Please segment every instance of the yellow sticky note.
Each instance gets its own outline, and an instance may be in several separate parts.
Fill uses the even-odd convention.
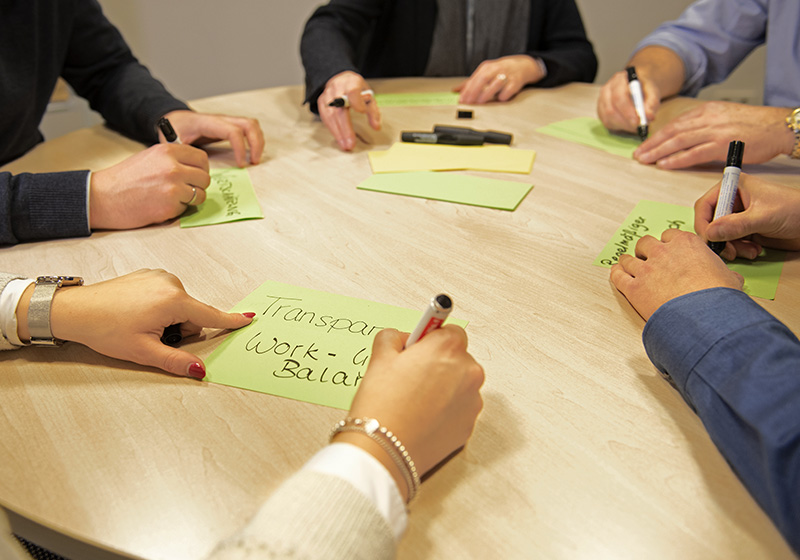
[[[393,145],[388,151],[373,151],[368,154],[373,173],[416,171],[472,170],[529,174],[535,158],[534,150],[516,149],[504,145],[458,146],[435,144],[421,144],[400,142]]]
[[[421,317],[427,298],[420,299],[420,309],[414,310],[268,281],[261,285],[233,308],[233,312],[256,312],[253,323],[231,334],[206,361],[208,381],[346,410],[348,409],[368,365],[374,337],[382,328],[391,327],[410,333]],[[466,321],[449,318],[447,322],[466,327]]]

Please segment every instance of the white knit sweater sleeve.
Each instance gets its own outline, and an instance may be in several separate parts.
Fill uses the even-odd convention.
[[[259,560],[270,559],[293,560],[309,560],[323,558],[327,560],[389,560],[396,557],[396,543],[391,527],[372,501],[348,482],[336,476],[302,469],[285,482],[268,500],[243,530],[223,542],[213,551],[207,560]]]

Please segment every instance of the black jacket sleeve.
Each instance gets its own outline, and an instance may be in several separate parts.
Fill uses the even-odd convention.
[[[531,2],[531,17],[527,55],[541,58],[546,64],[548,75],[534,86],[541,87],[552,87],[575,81],[590,82],[594,80],[597,69],[597,59],[592,46],[587,37],[578,8],[574,0],[554,0],[546,1],[539,0]]]
[[[71,171],[69,172],[32,174],[24,173],[13,175],[8,172],[0,172],[0,246],[16,244],[20,242],[90,235],[87,211],[87,183],[88,171]]]
[[[118,30],[107,20],[96,0],[76,0],[72,33],[63,66],[62,75],[79,95],[87,99],[91,107],[103,116],[110,127],[134,139],[147,144],[156,142],[158,137],[155,128],[158,118],[173,110],[188,109],[187,105],[173,97],[133,55]]]

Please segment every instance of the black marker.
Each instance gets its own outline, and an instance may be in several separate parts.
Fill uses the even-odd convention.
[[[401,139],[403,142],[416,143],[438,144],[461,145],[482,145],[484,142],[482,135],[463,133],[454,134],[450,133],[420,132],[402,132]]]
[[[341,108],[345,108],[349,107],[349,101],[346,96],[342,96],[334,99],[328,105],[331,107]]]
[[[634,67],[631,66],[626,68],[630,93],[634,104],[635,109],[640,121],[637,130],[639,137],[643,141],[648,137],[648,124],[644,104],[642,88]]]
[[[161,337],[161,342],[166,345],[173,347],[177,347],[181,342],[183,338],[181,331],[181,324],[174,324],[165,328],[162,336]]]
[[[743,157],[744,145],[743,141],[730,141],[726,166],[723,173],[723,177],[714,216],[712,221],[732,213],[738,187],[738,183],[741,171]],[[709,241],[708,245],[718,256],[726,246],[726,241],[713,242]]]
[[[433,132],[440,134],[459,134],[476,135],[481,138],[485,143],[503,144],[510,145],[514,136],[510,134],[491,130],[481,131],[466,127],[435,125]]]
[[[166,141],[169,143],[175,143],[180,144],[181,142],[177,134],[172,126],[170,122],[166,117],[161,117],[158,122],[158,127],[164,136]]]

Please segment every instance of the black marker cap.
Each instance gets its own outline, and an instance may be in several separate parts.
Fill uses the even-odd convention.
[[[451,299],[448,295],[444,294],[439,294],[434,297],[435,303],[443,310],[447,310],[451,309],[453,304]]]
[[[717,255],[719,256],[724,249],[726,245],[726,241],[709,241],[708,244],[709,248]]]
[[[729,147],[726,166],[732,166],[736,167],[741,168],[742,164],[744,148],[745,145],[744,142],[736,140],[738,141],[730,141]]]
[[[626,68],[627,76],[629,82],[631,81],[638,80],[638,77],[636,73],[635,67],[631,66]]]
[[[158,127],[164,136],[166,141],[172,143],[177,139],[177,135],[169,120],[165,117],[161,117],[158,122]]]

